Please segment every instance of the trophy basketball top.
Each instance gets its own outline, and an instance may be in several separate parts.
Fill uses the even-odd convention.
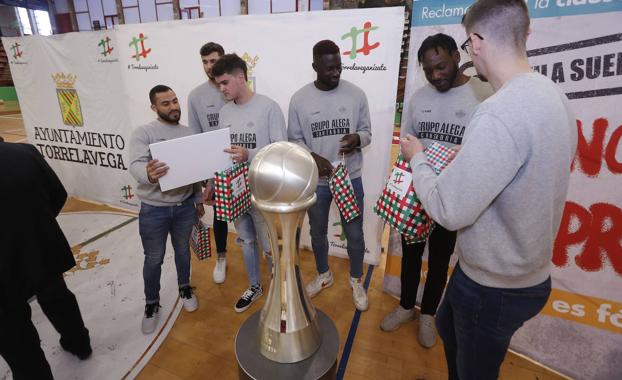
[[[318,170],[315,162],[310,153],[298,145],[293,143],[281,141],[266,146],[260,150],[250,164],[249,175],[249,181],[252,203],[260,210],[279,213],[286,213],[295,212],[310,207],[316,200],[315,192],[318,180]]]

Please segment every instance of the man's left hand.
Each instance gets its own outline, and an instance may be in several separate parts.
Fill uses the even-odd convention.
[[[196,209],[197,214],[199,218],[199,219],[203,217],[205,213],[204,205],[201,203],[196,203],[195,207]]]
[[[230,148],[226,149],[224,149],[224,152],[232,154],[231,155],[231,157],[234,163],[240,163],[245,162],[248,160],[249,154],[248,149],[240,146],[234,145],[233,144]]]
[[[360,136],[356,133],[344,135],[340,141],[341,143],[341,147],[338,154],[349,154],[358,148],[360,148],[361,141],[360,140]]]
[[[401,139],[401,152],[405,160],[408,162],[412,159],[413,156],[420,152],[424,150],[422,143],[414,136],[409,134]]]

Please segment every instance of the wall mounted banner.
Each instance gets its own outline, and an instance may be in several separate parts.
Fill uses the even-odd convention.
[[[222,44],[227,52],[235,52],[248,63],[250,84],[257,92],[275,99],[286,115],[291,94],[316,78],[312,66],[312,46],[321,39],[331,39],[341,47],[343,68],[342,78],[353,82],[365,91],[369,102],[373,136],[371,145],[364,149],[364,168],[363,175],[366,197],[364,228],[367,246],[366,262],[375,264],[379,261],[382,224],[371,212],[373,202],[379,195],[389,162],[404,16],[404,7],[382,9],[292,13],[265,15],[225,17],[155,23],[122,25],[110,31],[72,33],[50,37],[3,38],[7,51],[29,141],[39,149],[58,174],[71,195],[137,211],[139,204],[134,192],[135,182],[128,172],[128,144],[132,129],[154,119],[155,115],[149,108],[148,92],[155,84],[167,84],[176,91],[182,106],[182,123],[186,124],[187,96],[192,89],[206,80],[198,50],[205,42],[214,41]],[[347,257],[337,210],[333,208],[329,227],[331,253]],[[303,233],[303,245],[311,246],[308,231]]]
[[[569,98],[577,118],[579,137],[577,155],[572,168],[571,182],[565,209],[554,248],[552,263],[553,292],[547,305],[540,315],[527,323],[514,337],[511,347],[561,372],[580,379],[622,379],[622,369],[618,363],[622,353],[622,233],[622,33],[622,2],[615,0],[527,0],[532,20],[532,31],[528,40],[528,54],[533,68],[559,85]],[[452,36],[459,46],[467,38],[461,23],[462,16],[473,1],[456,1],[421,0],[415,1],[413,10],[406,98],[427,82],[417,62],[417,50],[427,36],[442,32]],[[401,249],[397,236],[392,234],[384,284],[387,291],[397,295],[400,291],[399,281]],[[469,56],[462,52],[462,68],[470,75],[475,74]]]

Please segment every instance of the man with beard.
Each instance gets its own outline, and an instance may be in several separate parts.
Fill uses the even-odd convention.
[[[134,130],[129,144],[130,172],[138,183],[136,193],[141,202],[139,217],[139,229],[145,257],[143,269],[144,289],[146,301],[145,311],[142,323],[142,333],[147,334],[152,333],[157,326],[160,306],[159,297],[161,268],[165,253],[167,237],[170,233],[175,255],[179,293],[185,309],[190,313],[198,308],[198,302],[190,283],[190,258],[189,241],[192,228],[198,216],[202,217],[204,213],[200,183],[189,185],[162,192],[157,180],[167,174],[169,168],[165,163],[152,159],[149,149],[149,144],[191,135],[191,129],[178,123],[181,115],[179,102],[174,91],[167,86],[158,85],[150,90],[149,97],[152,109],[157,115],[157,119]]]
[[[417,136],[426,147],[434,142],[453,148],[460,146],[469,120],[476,107],[492,93],[490,86],[477,78],[467,76],[459,71],[460,56],[455,40],[450,36],[440,33],[429,37],[423,41],[418,51],[418,60],[429,84],[417,90],[406,103],[400,133],[402,137],[409,135]],[[428,239],[428,269],[421,304],[421,311],[419,319],[418,342],[428,349],[436,343],[436,331],[434,325],[434,317],[446,283],[449,261],[455,245],[456,232],[448,230],[437,224]],[[425,245],[426,241],[409,244],[402,236],[402,253],[400,305],[385,317],[379,326],[385,331],[395,331],[402,324],[416,319],[415,306]]]
[[[364,195],[362,180],[362,148],[371,143],[371,129],[368,102],[365,93],[357,86],[340,78],[342,68],[339,47],[331,40],[322,40],[313,47],[313,61],[312,66],[317,75],[317,79],[298,90],[291,98],[289,108],[288,139],[310,151],[317,165],[320,177],[316,191],[317,199],[316,203],[308,209],[311,239],[316,262],[317,277],[305,286],[310,298],[333,284],[333,276],[328,263],[328,248],[327,229],[332,195],[329,189],[328,180],[333,171],[332,162],[343,159],[348,170],[358,206],[361,212],[360,216],[348,222],[341,217],[342,226],[347,240],[347,250],[350,261],[349,284],[352,289],[354,305],[360,312],[368,309],[368,297],[361,281],[365,248],[363,229]]]
[[[278,141],[286,140],[286,130],[284,116],[278,104],[273,100],[263,95],[255,93],[247,86],[247,67],[245,61],[235,54],[225,54],[214,65],[212,73],[219,87],[228,103],[220,110],[220,122],[223,127],[230,128],[231,146],[224,151],[230,153],[234,163],[250,162],[258,151],[265,146]],[[259,250],[258,239],[271,267],[271,247],[266,223],[259,211],[252,207],[249,211],[235,220],[234,224],[238,237],[237,241],[241,244],[248,278],[248,286],[233,308],[237,312],[242,312],[249,308],[263,293],[260,275]]]
[[[217,130],[222,128],[219,123],[219,111],[226,102],[216,83],[212,74],[212,69],[215,63],[224,53],[223,47],[219,44],[212,42],[208,42],[201,47],[200,52],[204,71],[209,79],[190,92],[188,99],[188,110],[189,126],[193,133],[197,134]],[[216,212],[214,212],[213,225],[217,254],[217,258],[213,273],[213,281],[216,283],[224,283],[226,276],[226,250],[228,230],[228,223],[216,219]],[[213,197],[214,193],[212,180],[205,183],[204,200],[205,204],[213,204]]]
[[[451,164],[438,177],[426,160],[422,144],[415,136],[409,135],[402,139],[401,152],[413,167],[413,184],[425,209],[431,217],[446,228],[457,231],[456,246],[460,256],[436,315],[436,325],[443,342],[450,379],[496,379],[513,335],[525,322],[539,313],[546,304],[551,291],[551,261],[554,241],[559,228],[569,185],[570,167],[575,155],[577,140],[576,122],[567,97],[550,79],[532,70],[527,56],[526,45],[530,27],[528,9],[525,0],[479,0],[471,4],[463,19],[467,39],[461,46],[471,57],[476,71],[487,78],[495,93],[478,107],[471,118],[462,148]]]

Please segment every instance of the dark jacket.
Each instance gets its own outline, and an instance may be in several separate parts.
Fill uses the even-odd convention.
[[[0,307],[10,305],[11,301],[28,298],[50,278],[57,277],[74,266],[75,262],[69,245],[56,219],[66,200],[67,194],[60,180],[36,148],[32,145],[0,142],[0,199],[5,205],[1,207],[0,248]]]

